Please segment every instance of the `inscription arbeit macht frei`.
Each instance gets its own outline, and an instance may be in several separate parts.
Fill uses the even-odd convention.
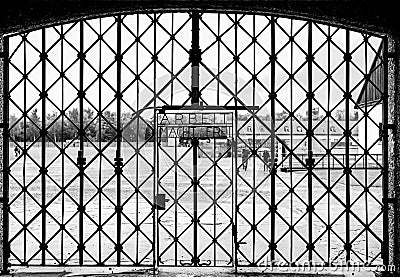
[[[226,138],[232,136],[233,128],[233,117],[232,113],[204,113],[200,112],[196,113],[173,113],[159,114],[157,119],[158,129],[158,137],[163,138],[216,138]]]

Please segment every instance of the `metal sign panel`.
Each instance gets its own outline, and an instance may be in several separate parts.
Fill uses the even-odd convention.
[[[198,112],[194,111],[190,113],[169,113],[159,114],[157,118],[158,134],[158,138],[177,138],[184,139],[197,138],[202,139],[221,138],[229,138],[233,136],[233,113],[224,113]]]

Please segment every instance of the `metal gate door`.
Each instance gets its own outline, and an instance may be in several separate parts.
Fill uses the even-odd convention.
[[[232,230],[233,222],[233,160],[231,144],[231,138],[224,134],[223,138],[213,136],[206,138],[208,134],[190,133],[190,137],[185,138],[181,131],[183,127],[177,127],[170,124],[162,127],[158,126],[158,141],[157,188],[155,200],[157,208],[158,246],[158,259],[159,265],[205,266],[233,266],[233,234]],[[214,123],[212,128],[217,128]],[[177,128],[176,132],[173,128]]]
[[[324,265],[342,265],[350,261],[375,265],[388,262],[389,253],[388,242],[388,94],[387,37],[312,22],[255,14],[195,13],[165,13],[118,15],[69,23],[4,37],[4,87],[2,164],[3,176],[3,271],[11,266],[42,265],[152,266],[159,265],[261,266],[265,260],[277,260],[289,265],[311,260]],[[233,133],[222,135],[184,135],[152,136],[155,121],[159,107],[184,107],[201,105],[234,111]]]

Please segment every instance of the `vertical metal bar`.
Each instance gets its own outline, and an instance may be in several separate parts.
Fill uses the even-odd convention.
[[[199,81],[199,66],[201,58],[201,52],[199,46],[199,22],[200,17],[199,12],[195,11],[192,14],[192,41],[190,53],[192,75],[191,94],[191,104],[195,104],[199,103],[200,98]]]
[[[171,81],[174,77],[174,43],[175,41],[173,40],[175,39],[171,40],[171,69],[170,67],[171,73],[170,75]],[[171,16],[171,35],[174,35],[174,13],[172,13]],[[173,105],[174,101],[173,102],[174,90],[174,82],[171,82],[171,105]]]
[[[270,92],[271,108],[271,147],[270,151],[271,155],[271,169],[270,173],[271,181],[271,201],[270,205],[271,217],[271,235],[269,248],[270,250],[271,261],[275,261],[275,248],[276,250],[275,241],[275,198],[276,166],[275,159],[276,155],[275,148],[275,119],[275,100],[276,96],[275,85],[275,70],[276,66],[275,61],[276,61],[275,42],[276,36],[275,29],[276,17],[271,17],[271,54],[270,58],[271,64],[271,88]]]
[[[136,226],[140,225],[139,224],[139,169],[139,152],[137,152],[136,155]],[[136,91],[137,89],[136,97],[137,101],[136,106],[136,112],[138,112],[140,108],[140,100],[139,91],[140,89],[139,82],[137,79],[136,86]],[[138,230],[136,233],[136,264],[138,264],[139,260],[139,236],[140,232]],[[139,44],[140,43],[136,42],[136,74],[139,74]],[[137,13],[136,18],[136,35],[139,36],[139,16]],[[139,116],[140,114],[137,115],[136,124],[136,130],[139,130],[139,121],[140,123]],[[138,132],[136,135],[136,149],[139,149],[139,141]]]
[[[349,116],[350,102],[350,49],[350,31],[346,29],[345,52],[346,77],[345,82],[345,163],[346,197],[346,209],[345,213],[346,229],[345,244],[346,258],[346,262],[350,261],[351,246],[350,241],[350,206],[351,202],[350,193],[351,193],[350,186],[350,176],[349,172],[350,168],[350,152],[349,148],[350,140],[350,120]]]
[[[368,149],[368,117],[365,117],[364,122],[364,148],[365,146],[364,153],[363,164],[368,165],[368,155],[366,149]],[[365,34],[364,47],[364,52],[365,66],[364,71],[365,69],[366,74],[369,74],[368,69],[368,44],[367,37]],[[364,100],[364,113],[366,114],[368,110],[367,100],[368,100],[367,93],[368,95],[368,87],[369,85],[367,80],[365,80],[366,84],[365,83]],[[364,188],[364,201],[366,209],[365,213],[365,222],[367,223],[369,222],[368,217],[368,193]],[[368,231],[366,231],[365,236],[365,255],[367,261],[368,259],[368,243],[369,235]],[[368,188],[368,168],[366,165],[364,168],[364,186]],[[360,111],[362,111],[361,109],[360,107]]]
[[[47,96],[46,89],[46,46],[45,41],[46,28],[42,28],[42,51],[41,55],[42,77],[42,85],[40,98],[42,103],[42,117],[41,134],[42,138],[41,153],[41,177],[42,199],[42,205],[41,209],[42,217],[42,241],[41,246],[42,254],[42,265],[45,265],[46,247],[46,132],[46,94]]]
[[[234,102],[235,107],[234,116],[234,125],[235,135],[234,133],[235,139],[231,145],[234,147],[234,151],[232,151],[232,155],[234,166],[234,170],[233,174],[234,180],[234,184],[233,192],[234,190],[233,203],[234,220],[233,225],[233,244],[234,250],[233,252],[234,272],[237,273],[238,261],[237,256],[239,246],[238,241],[238,231],[237,227],[239,206],[238,205],[237,191],[238,177],[239,170],[238,169],[238,141],[239,137],[238,126],[238,109],[237,92],[238,88],[237,83],[238,78],[237,73],[237,63],[235,62],[234,87],[234,95],[235,93]],[[235,39],[235,55],[237,54],[237,39]],[[218,57],[220,57],[221,48],[219,45],[218,50]],[[237,31],[235,26],[235,38],[237,37]],[[218,66],[218,77],[220,74],[220,69]],[[237,16],[235,15],[235,21]],[[219,16],[220,19],[220,13]],[[219,23],[220,26],[220,20]],[[219,91],[219,85],[218,88]]]
[[[254,226],[253,235],[253,261],[255,264],[256,256],[255,250],[256,246],[256,230],[257,226],[256,221],[256,211],[257,213],[256,206],[256,190],[257,186],[256,181],[256,147],[257,149],[256,142],[256,131],[255,116],[252,116],[252,146],[251,144],[252,149],[252,153],[253,167],[252,171],[253,177],[252,183],[253,187],[253,193],[252,191],[253,197],[253,222]],[[255,103],[255,78],[253,78],[252,83],[252,104],[254,107]],[[253,76],[255,76],[255,47],[253,47]],[[254,14],[253,17],[253,28],[252,32],[249,29],[249,33],[253,33],[252,34],[254,38],[255,36],[255,29]],[[237,25],[240,23],[236,21]]]
[[[199,46],[199,25],[200,17],[199,12],[195,11],[192,14],[192,42],[191,57],[192,73],[191,96],[191,104],[198,104],[200,99],[199,80],[199,67],[201,56],[201,52]],[[197,191],[198,185],[197,174],[197,170],[198,148],[199,142],[197,138],[192,138],[193,156],[193,197],[194,195],[193,204],[193,227],[194,231],[193,236],[193,247],[194,251],[193,256],[193,266],[198,266],[199,260],[197,254],[197,230],[198,226],[197,209]]]
[[[327,234],[328,238],[327,245],[327,260],[330,264],[331,261],[331,250],[330,252],[331,244],[331,229],[330,231],[331,219],[330,215],[331,207],[331,183],[330,176],[331,178],[330,159],[330,153],[327,154],[328,159],[327,164],[327,186],[329,190],[327,194],[327,210],[328,208],[327,214],[328,218],[327,218],[329,229],[328,227]],[[328,53],[327,58],[327,70],[329,78],[331,74],[331,42],[332,41],[328,40],[327,45],[328,49],[327,50]],[[329,114],[331,108],[330,104],[331,94],[331,81],[330,77],[327,81],[327,110]],[[327,148],[329,149],[331,148],[330,143],[330,123],[331,121],[328,115],[327,120],[327,141],[328,145]],[[330,38],[331,32],[331,28],[332,27],[328,26],[328,35]]]
[[[217,180],[216,161],[216,143],[217,141],[214,137],[213,142],[213,201],[217,201],[216,200],[217,196],[216,189],[217,191]],[[217,236],[217,232],[216,228],[217,222],[216,215],[217,217],[217,203],[215,202],[213,204],[213,213],[214,211],[213,220],[214,224],[213,229],[213,238],[215,239]],[[216,266],[217,252],[216,243],[213,243],[214,261],[214,266]]]
[[[26,186],[26,176],[27,154],[27,126],[28,128],[27,122],[28,122],[27,118],[27,114],[25,115],[24,116],[24,153],[23,170],[22,175],[23,173],[23,185],[25,192],[23,192],[23,221],[25,226],[26,226],[27,222],[27,215]],[[26,44],[27,37],[26,39],[27,34],[24,34],[24,39],[23,43],[24,47],[24,67],[23,71],[25,76],[27,75],[27,57]],[[23,262],[26,263],[27,259],[26,257],[27,253],[27,230],[25,227],[23,232],[24,233],[23,254],[24,255]],[[23,82],[24,84],[24,97],[23,104],[24,102],[24,107],[23,112],[27,111],[27,78],[24,78]]]
[[[291,52],[290,56],[291,60],[291,65],[290,72],[293,76],[290,81],[290,111],[293,112],[293,85],[294,79],[293,70],[294,48],[293,19],[291,19],[291,33],[290,33],[293,38],[293,41],[289,44],[291,44]],[[294,196],[293,190],[294,192],[293,183],[294,183],[293,178],[293,170],[290,170],[290,185],[291,189],[290,198],[290,225],[293,226],[293,222],[294,220],[293,216],[294,204],[293,206],[294,200]],[[294,229],[290,230],[290,262],[293,262],[293,254],[294,248],[293,237]],[[293,124],[294,118],[290,118],[290,149],[294,149],[293,128]],[[290,154],[289,161],[289,169],[291,169],[293,165],[293,156],[294,155]]]
[[[10,245],[8,240],[9,234],[9,171],[10,173],[9,164],[9,99],[10,97],[8,89],[9,77],[9,73],[8,69],[9,63],[8,57],[9,47],[9,37],[3,37],[3,49],[2,49],[5,54],[3,60],[3,89],[2,93],[3,101],[3,145],[3,186],[3,202],[2,204],[3,220],[2,224],[3,228],[3,236],[2,240],[3,250],[3,255],[2,259],[3,263],[2,268],[2,274],[8,274],[9,272],[8,266],[10,254]]]
[[[80,149],[78,152],[79,179],[80,181],[80,189],[79,196],[80,194],[79,205],[79,243],[78,247],[79,253],[79,265],[83,265],[84,243],[84,210],[83,212],[84,206],[84,109],[83,104],[84,98],[83,94],[84,86],[84,24],[82,20],[80,22],[80,49],[79,55],[80,59],[79,64],[79,96],[78,94],[79,102],[79,141]]]
[[[102,166],[103,156],[99,155],[99,192],[99,199],[98,223],[100,227],[102,224],[102,215],[101,211],[102,205],[102,181],[101,183],[102,177]],[[102,110],[102,79],[99,75],[98,86],[99,84],[98,93],[99,98],[98,103],[98,111],[101,112]],[[98,149],[102,149],[102,135],[101,137],[102,123],[101,117],[102,116],[98,115],[98,124],[99,128],[98,141]],[[99,73],[102,74],[102,40],[99,40]],[[102,238],[101,231],[98,232],[99,238],[99,263],[102,264]],[[100,17],[99,22],[99,33],[102,37],[102,20]]]
[[[235,68],[235,108],[236,106],[235,113],[235,119],[236,127],[235,131],[236,135],[235,148],[235,153],[236,157],[235,162],[235,170],[239,173],[238,163],[237,158],[238,160],[238,152],[237,150],[239,133],[238,126],[238,101],[237,102],[238,96],[238,67],[236,59],[234,62]],[[236,240],[235,249],[236,256],[235,267],[235,274],[237,271],[237,269],[239,261],[238,262],[237,255],[239,246],[240,246],[237,238],[238,234],[237,221],[237,215],[239,211],[239,207],[237,204],[237,195],[236,193],[235,200],[236,204],[235,209],[236,209],[235,214],[235,229],[234,227],[235,235],[235,242]],[[235,24],[235,56],[236,56],[238,52],[237,37],[237,25]],[[235,189],[237,193],[237,176],[235,176]],[[235,22],[237,21],[237,14],[235,14]]]
[[[178,199],[178,165],[176,162],[178,159],[178,146],[179,142],[177,138],[175,138],[174,141],[174,181],[175,179],[174,186],[174,200]],[[178,238],[178,205],[177,201],[174,201],[174,223],[175,221],[174,230],[174,236]],[[173,79],[174,65],[174,40],[172,40],[171,43],[171,79]],[[178,242],[177,240],[174,244],[175,257],[174,258],[175,262],[175,266],[178,266]],[[174,82],[171,82],[171,103],[169,104],[173,105],[174,103],[173,99],[174,91]],[[171,23],[171,34],[174,34],[174,14],[172,14]]]
[[[233,243],[232,247],[233,251],[233,262],[234,272],[237,273],[238,260],[237,259],[238,242],[237,239],[237,214],[238,210],[237,201],[237,164],[238,164],[237,145],[238,138],[237,131],[237,110],[231,115],[234,116],[232,119],[234,126],[232,126],[235,133],[232,137],[233,139],[231,146],[231,154],[232,176],[233,183],[232,186],[232,193],[233,191],[232,200],[232,215],[233,219],[232,226],[232,234],[233,238],[232,239]],[[237,108],[237,99],[235,97],[234,103]]]
[[[389,180],[388,176],[389,160],[389,154],[388,150],[389,146],[388,141],[388,130],[386,127],[388,123],[388,62],[388,38],[384,36],[383,43],[383,47],[382,52],[383,56],[384,78],[384,90],[382,94],[382,98],[383,102],[382,107],[382,117],[383,121],[382,123],[383,127],[382,150],[383,175],[382,178],[382,188],[383,198],[386,199],[390,196],[388,195],[389,187],[388,189]],[[383,242],[382,257],[384,265],[389,265],[389,215],[388,213],[389,209],[388,205],[388,201],[384,201],[383,220]]]
[[[121,88],[121,66],[122,62],[121,45],[121,25],[122,19],[121,15],[117,15],[117,52],[116,56],[117,68],[117,78],[116,99],[117,103],[116,126],[117,131],[116,142],[117,149],[116,150],[115,164],[116,174],[116,186],[117,213],[116,211],[117,219],[117,257],[117,266],[120,266],[121,262],[121,254],[122,250],[121,237],[121,216],[122,212],[121,199],[121,176],[122,168],[121,145],[122,132],[121,123],[121,101],[122,97]]]
[[[220,58],[221,42],[221,40],[218,40],[217,43],[217,80],[221,79],[220,78],[221,56]],[[221,15],[219,12],[217,15],[217,34],[219,38],[221,34]],[[220,104],[220,83],[221,82],[217,81],[217,85],[216,83],[217,89],[217,101],[216,105],[219,106]]]
[[[177,138],[175,138],[174,160],[175,161],[174,168],[174,180],[175,178],[174,187],[174,200],[178,199],[178,176],[179,178],[178,171],[178,165],[176,162],[178,159],[177,143]],[[174,204],[175,211],[174,220],[175,218],[174,235],[176,237],[178,237],[178,204],[176,200]],[[178,266],[178,243],[176,240],[175,245],[175,266]]]
[[[64,29],[62,24],[60,27],[60,35],[62,36],[60,39],[60,55],[61,59],[60,64],[60,69],[62,73],[61,80],[61,108],[64,113],[65,109],[64,105],[65,91],[64,85],[65,79],[63,75],[64,73],[64,38],[63,40],[64,33]],[[65,163],[64,140],[64,129],[65,115],[63,114],[61,117],[61,149],[63,149],[63,152],[61,156],[61,186],[64,191],[65,184]],[[61,192],[62,200],[61,223],[65,226],[65,192]],[[64,239],[65,227],[61,231],[61,264],[64,265]]]
[[[154,109],[154,142],[153,146],[154,156],[154,175],[155,173],[153,189],[154,197],[159,194],[159,151],[158,146],[159,148],[158,127],[158,121],[157,117],[158,117],[157,111],[158,110]],[[160,260],[159,253],[159,232],[158,228],[159,218],[159,213],[157,208],[156,210],[156,205],[154,202],[153,207],[153,256],[154,270],[158,269]],[[154,107],[156,107],[156,99],[154,96]]]
[[[199,258],[198,260],[197,251],[197,231],[198,225],[197,204],[197,192],[198,187],[197,170],[198,150],[199,140],[196,138],[192,138],[193,156],[193,197],[194,195],[193,203],[193,231],[194,229],[193,238],[193,247],[194,251],[193,256],[193,266],[198,266]]]
[[[154,151],[154,166],[155,174],[153,190],[155,194],[154,196],[158,195],[159,191],[159,153],[158,130],[157,109],[156,111],[157,101],[156,92],[157,86],[156,81],[157,75],[157,60],[153,59],[153,87],[154,103],[153,101],[154,109],[154,145],[153,143]],[[154,269],[158,269],[160,260],[159,253],[159,230],[158,226],[159,218],[159,212],[154,202],[153,207],[154,218],[153,229],[153,245]],[[157,51],[157,43],[156,20],[157,15],[154,12],[153,17],[153,51],[153,55],[156,55]]]
[[[235,71],[235,75],[234,73],[235,79],[235,107],[237,108],[238,106],[238,100],[237,102],[238,96],[238,67],[237,60],[234,61]],[[236,220],[235,230],[236,242],[236,263],[235,272],[237,272],[238,261],[237,256],[239,246],[240,246],[237,239],[238,230],[237,219],[237,214],[239,210],[239,206],[236,206],[236,210],[235,214]],[[236,132],[236,140],[235,144],[236,152],[236,157],[239,157],[238,156],[237,147],[239,134],[238,125],[238,110],[239,109],[235,109]],[[238,52],[237,33],[237,27],[236,23],[234,27],[235,35],[235,48],[234,52],[235,56],[236,56]],[[237,175],[235,179],[236,193],[237,191]],[[239,169],[237,166],[238,163],[236,158],[236,169],[239,174]],[[235,22],[237,22],[237,14],[235,14]],[[237,194],[236,196],[236,204],[237,202]]]
[[[313,179],[312,175],[313,165],[313,157],[312,136],[313,122],[312,105],[314,95],[313,91],[312,76],[313,63],[312,34],[312,23],[310,20],[308,23],[308,96],[308,111],[307,144],[308,155],[307,158],[307,165],[308,171],[307,175],[308,179],[308,247],[308,258],[310,262],[312,261],[313,243],[313,223],[312,214],[314,209],[312,195],[313,197]]]

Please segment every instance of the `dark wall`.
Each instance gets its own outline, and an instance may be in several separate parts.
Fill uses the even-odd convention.
[[[161,10],[198,9],[229,11],[257,12],[289,15],[298,18],[310,18],[322,22],[351,26],[357,29],[369,30],[375,32],[400,33],[400,10],[391,2],[383,0],[378,1],[354,0],[295,0],[281,1],[263,0],[259,1],[215,0],[197,0],[193,1],[175,0],[152,1],[147,0],[28,0],[0,0],[0,33],[16,32],[51,24],[74,20],[85,17],[91,17],[113,13]]]

